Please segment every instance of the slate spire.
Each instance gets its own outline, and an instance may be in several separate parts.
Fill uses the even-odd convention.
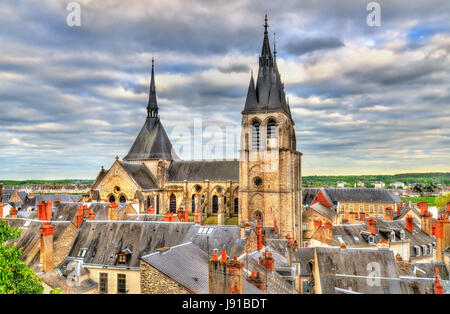
[[[149,94],[148,107],[147,105],[148,118],[156,118],[158,115],[158,109],[156,97],[155,79],[154,74],[154,58],[152,58],[152,67],[151,80]]]
[[[280,74],[276,62],[276,45],[274,40],[274,54],[272,54],[269,39],[268,26],[268,19],[266,13],[264,23],[264,35],[261,53],[259,60],[259,68],[256,83],[253,80],[253,74],[250,81],[250,82],[245,105],[243,113],[277,111],[283,111],[290,117],[290,111],[289,106],[286,101],[286,96],[284,90],[284,85],[281,80]]]

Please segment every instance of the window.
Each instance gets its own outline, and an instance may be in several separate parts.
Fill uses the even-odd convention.
[[[108,293],[108,274],[106,273],[100,273],[99,286],[99,292],[102,293]]]
[[[156,214],[159,214],[160,207],[159,196],[160,195],[157,195],[156,202]]]
[[[234,201],[234,213],[237,214],[238,214],[239,210],[239,205],[238,198],[235,198]]]
[[[217,195],[214,195],[212,199],[212,212],[214,213],[218,213],[218,199]]]
[[[262,179],[259,177],[255,177],[253,180],[254,185],[257,187],[261,187],[262,185]]]
[[[118,280],[117,289],[118,293],[126,293],[126,275],[124,274],[118,274]]]
[[[369,240],[369,244],[375,244],[375,237],[373,235],[369,235],[368,240]]]
[[[81,248],[83,249],[80,249],[78,256],[80,257],[84,257],[87,251],[87,249],[85,248]]]
[[[354,209],[354,205],[350,205],[350,211],[352,212]]]
[[[267,146],[272,148],[275,147],[276,147],[277,143],[276,144],[277,132],[277,127],[276,122],[272,119],[270,119],[267,125]]]
[[[429,252],[430,255],[434,254],[433,253],[433,245],[432,244],[428,244]]]
[[[127,256],[125,254],[121,253],[119,253],[118,258],[118,264],[122,265],[127,264]]]
[[[414,246],[415,254],[418,258],[421,254],[421,248],[418,246]]]
[[[345,205],[341,205],[340,207],[342,212],[343,211],[345,210]]]
[[[427,255],[427,245],[423,245],[421,246],[422,248],[423,255]]]
[[[379,211],[380,213],[383,212],[383,207],[384,209],[383,205],[379,205]]]
[[[169,202],[169,209],[171,213],[176,213],[176,196],[173,194],[171,194]]]
[[[193,194],[192,197],[192,201],[191,205],[192,211],[194,214],[196,209],[195,206],[195,194]]]
[[[405,232],[406,231],[402,230],[400,232],[400,238],[401,240],[405,240]]]
[[[396,241],[395,240],[395,231],[391,231],[390,236],[391,243],[392,242]]]
[[[202,189],[200,185],[196,185],[195,188],[195,190],[198,194]]]
[[[344,243],[343,239],[341,235],[336,235],[336,237],[341,244],[345,244],[345,241]]]
[[[303,283],[303,294],[309,294],[311,291],[310,286],[311,288],[309,280],[304,280]]]
[[[359,211],[362,212],[364,211],[364,206],[363,205],[359,205]]]
[[[121,195],[120,197],[120,201],[119,199],[120,203],[125,203],[126,201],[126,197],[123,195]]]
[[[252,149],[260,150],[260,126],[259,122],[255,121],[254,121],[252,125]]]
[[[374,212],[374,205],[370,205],[370,212]]]
[[[116,199],[114,195],[111,195],[109,198],[109,202],[112,203],[116,201]]]

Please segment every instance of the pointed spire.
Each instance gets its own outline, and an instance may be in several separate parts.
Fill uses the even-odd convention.
[[[251,109],[251,108],[255,108],[258,104],[257,98],[255,85],[253,75],[253,69],[251,72],[251,77],[248,90],[245,106],[244,111],[247,111]]]
[[[158,109],[156,97],[155,79],[154,76],[154,58],[152,58],[152,65],[151,80],[150,87],[148,104],[147,108],[148,114],[148,118],[153,117],[157,117],[158,113]]]
[[[262,48],[260,60],[260,66],[263,65],[271,65],[271,63],[273,59],[270,47],[268,32],[268,26],[269,26],[267,22],[268,21],[267,14],[266,13],[265,18],[264,29],[265,27],[263,44]]]

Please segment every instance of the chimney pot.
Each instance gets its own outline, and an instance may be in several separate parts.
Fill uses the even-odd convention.
[[[414,231],[414,226],[413,217],[410,215],[409,214],[406,218],[406,229],[408,229],[412,234]]]

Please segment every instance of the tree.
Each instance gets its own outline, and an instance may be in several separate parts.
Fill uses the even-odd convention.
[[[446,195],[439,197],[437,197],[435,202],[436,204],[437,209],[441,209],[445,207],[448,202],[450,202],[450,193],[447,193]]]
[[[20,229],[15,229],[10,227],[6,220],[0,218],[0,294],[39,294],[43,292],[42,280],[36,277],[32,269],[28,268],[24,262],[20,259],[22,255],[21,249],[17,248],[16,243],[9,245],[6,242],[14,239],[20,236]]]

